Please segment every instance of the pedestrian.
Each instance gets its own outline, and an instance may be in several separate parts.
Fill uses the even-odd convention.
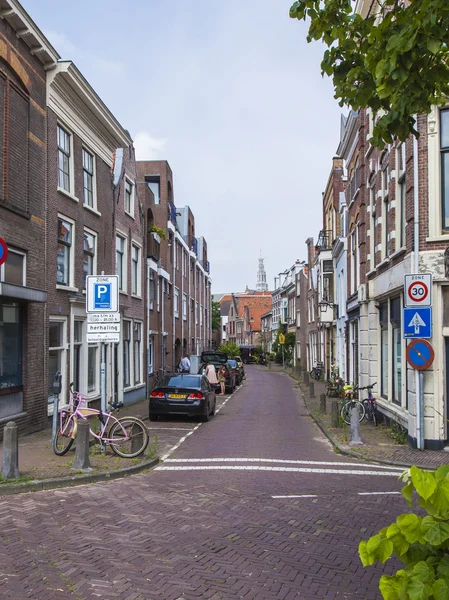
[[[190,373],[190,367],[191,367],[189,358],[185,355],[183,355],[179,364],[179,369],[180,373]]]
[[[214,388],[218,384],[218,380],[215,367],[212,363],[209,363],[206,367],[205,374],[209,382]]]
[[[218,395],[224,395],[225,393],[225,377],[226,369],[224,365],[219,369],[218,376],[218,381],[220,385],[221,391],[222,392]]]

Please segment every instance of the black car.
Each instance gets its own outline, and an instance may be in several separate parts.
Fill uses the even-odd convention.
[[[201,355],[201,362],[199,372],[201,375],[209,363],[214,365],[218,376],[219,369],[223,366],[225,367],[225,386],[226,392],[231,393],[234,391],[237,384],[236,376],[228,362],[228,357],[225,353],[217,351],[203,351]],[[219,389],[220,385],[216,385],[216,389]]]
[[[160,415],[179,414],[190,416],[199,417],[204,421],[208,421],[215,414],[216,406],[216,398],[215,391],[209,383],[206,377],[199,374],[168,373],[160,377],[150,395],[149,410],[149,417],[150,421],[156,421]]]
[[[227,363],[230,365],[236,378],[236,384],[239,386],[243,378],[241,371],[237,362],[235,359],[228,359]]]

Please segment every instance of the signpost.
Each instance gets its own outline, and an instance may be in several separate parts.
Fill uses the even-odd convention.
[[[403,318],[404,330],[403,337],[407,339],[423,338],[428,339],[432,338],[432,307],[419,307],[415,308],[403,308]]]
[[[404,276],[404,307],[423,307],[425,306],[430,307],[432,304],[431,300],[432,280],[432,276],[429,272],[424,274],[410,274]]]
[[[8,255],[8,248],[6,243],[3,238],[0,238],[0,266],[6,262]]]
[[[434,351],[432,346],[428,341],[420,339],[412,341],[408,344],[406,354],[408,363],[411,367],[421,371],[428,369],[432,364],[434,360]]]
[[[88,318],[87,329],[87,339],[88,343],[101,343],[101,408],[103,412],[107,412],[106,393],[106,356],[105,343],[120,343],[120,337],[119,288],[117,275],[111,275],[107,276],[103,274],[101,276],[87,275],[86,284],[86,310]]]
[[[279,343],[282,347],[282,357],[283,369],[285,368],[284,361],[284,352],[285,336],[283,333],[279,333]]]

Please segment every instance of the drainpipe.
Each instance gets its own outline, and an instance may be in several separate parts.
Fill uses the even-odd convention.
[[[175,307],[175,300],[176,276],[177,252],[177,248],[176,235],[174,232],[172,240],[173,246],[173,269],[172,298],[172,304],[173,308],[172,313],[172,324],[173,322],[172,331],[172,371],[175,371],[177,359],[175,355],[176,328]],[[178,292],[178,319],[179,317],[179,290]],[[182,352],[182,346],[181,348],[181,354]]]
[[[413,140],[413,158],[414,180],[414,272],[419,274],[419,194],[418,155],[418,140],[414,135]],[[422,371],[415,370],[416,425],[417,449],[424,450],[424,396],[423,373]],[[418,122],[418,115],[414,115],[417,124]]]

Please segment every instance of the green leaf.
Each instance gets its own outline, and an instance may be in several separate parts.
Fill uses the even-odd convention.
[[[424,537],[427,542],[434,546],[440,546],[444,542],[449,539],[449,524],[444,522],[437,522],[431,527],[430,527]]]
[[[404,514],[397,517],[396,522],[401,532],[404,536],[407,541],[412,544],[418,541],[419,536],[420,532],[420,527],[422,519],[414,514]]]
[[[435,472],[435,477],[437,481],[447,478],[447,477],[449,473],[449,464],[445,465],[443,465],[438,468]]]
[[[404,571],[398,571],[394,576],[390,576],[384,575],[380,578],[379,587],[383,597],[386,600],[398,600],[400,597],[400,593],[403,587],[404,583],[406,579],[406,575]]]
[[[412,466],[410,470],[413,484],[418,494],[426,500],[432,496],[436,489],[437,485],[435,479],[434,473],[424,471],[418,467]]]
[[[437,54],[439,51],[442,45],[440,41],[434,38],[428,38],[427,41],[427,47],[429,51],[433,54]]]
[[[419,577],[422,582],[426,583],[431,581],[433,582],[435,575],[434,569],[423,560],[417,563],[413,568],[412,572],[414,577]]]
[[[380,546],[382,541],[380,535],[375,535],[370,538],[367,543],[367,552],[370,554],[376,554]]]
[[[413,485],[410,481],[407,485],[402,488],[401,492],[408,502],[410,507],[412,504],[412,499],[413,489],[414,489]]]
[[[365,541],[361,541],[358,548],[360,559],[364,567],[372,565],[376,562],[376,557],[369,554],[367,550],[367,542]]]
[[[407,582],[406,591],[410,600],[427,600],[429,597],[429,586],[425,583],[418,577],[412,577],[408,583]]]
[[[449,580],[449,556],[445,555],[439,562],[439,565],[437,570],[439,578],[445,578],[443,579]]]
[[[449,600],[449,584],[447,580],[443,579],[439,579],[434,582],[432,589],[432,593],[434,600]]]

